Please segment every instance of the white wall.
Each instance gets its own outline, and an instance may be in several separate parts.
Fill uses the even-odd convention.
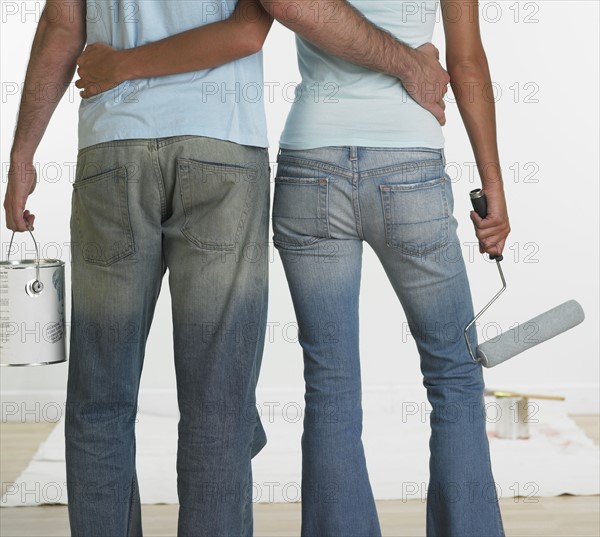
[[[488,330],[482,337],[494,337],[497,326],[505,330],[573,297],[582,304],[588,318],[583,325],[486,373],[488,387],[503,389],[525,388],[536,392],[568,395],[567,408],[574,412],[598,412],[598,50],[598,3],[575,0],[529,2],[483,2],[482,30],[494,80],[502,93],[497,103],[499,139],[512,227],[503,264],[509,288],[482,321]],[[423,398],[416,346],[403,335],[404,315],[373,253],[365,251],[361,309],[362,321],[361,338],[366,406],[383,392],[397,398]],[[70,197],[76,151],[77,92],[73,88],[59,106],[35,158],[41,169],[40,181],[28,207],[37,215],[36,236],[46,257],[68,258]],[[266,347],[260,384],[260,399],[283,402],[299,399],[302,389],[301,351],[295,340],[294,317],[280,261],[274,252],[271,267],[271,297],[269,318],[272,338]],[[500,288],[496,268],[478,254],[471,255],[474,236],[469,218],[468,192],[478,184],[469,174],[472,154],[455,106],[449,105],[445,131],[450,172],[455,179],[456,210],[477,310]],[[1,194],[4,198],[10,146],[19,99],[18,88],[22,81],[37,16],[24,12],[23,5],[33,9],[37,3],[2,1],[2,83]],[[276,24],[265,46],[265,81],[276,83],[273,101],[267,103],[272,160],[276,154],[277,142],[289,104],[283,86],[298,80],[292,34]],[[40,368],[0,368],[4,418],[7,401],[12,413],[18,401],[64,401],[66,364]],[[174,378],[171,347],[168,288],[164,286],[148,346],[141,390],[146,394],[173,392]],[[3,259],[11,236],[3,226],[1,243]],[[434,42],[443,49],[443,35],[439,25]],[[17,241],[32,248],[23,235]],[[24,413],[22,405],[14,418]]]

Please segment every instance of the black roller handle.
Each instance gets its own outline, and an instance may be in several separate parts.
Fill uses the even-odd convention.
[[[481,189],[475,189],[470,192],[470,197],[474,211],[483,219],[487,217],[487,201],[485,195]],[[490,255],[490,259],[499,262],[503,260],[503,256],[501,255],[498,256]]]

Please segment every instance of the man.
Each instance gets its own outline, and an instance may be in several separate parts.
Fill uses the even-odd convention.
[[[142,535],[141,514],[135,467],[134,423],[144,349],[163,275],[168,267],[173,306],[174,352],[180,415],[177,468],[180,505],[178,535],[202,536],[252,535],[251,459],[265,444],[265,436],[253,402],[264,339],[267,298],[267,245],[269,186],[267,144],[263,103],[224,98],[205,91],[215,85],[232,88],[262,81],[261,53],[210,70],[138,81],[84,102],[80,108],[78,165],[73,191],[71,227],[72,257],[72,323],[65,431],[70,524],[73,535],[98,536]],[[228,17],[236,1],[90,2],[91,17],[83,0],[48,0],[34,39],[13,145],[5,203],[7,228],[20,232],[33,227],[35,217],[24,207],[35,186],[33,157],[58,101],[36,100],[34,88],[47,85],[66,88],[72,79],[78,57],[86,42],[106,42],[118,48],[129,48]],[[343,0],[316,2],[317,6],[333,5],[340,24],[323,24],[320,18],[303,19],[298,31],[329,51],[366,66],[399,76],[414,97],[444,122],[442,98],[448,78],[430,45],[414,51],[370,24]],[[247,255],[247,246],[255,246],[262,255]]]

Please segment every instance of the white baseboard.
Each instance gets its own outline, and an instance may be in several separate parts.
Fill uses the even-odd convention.
[[[61,390],[5,390],[0,396],[1,422],[58,422],[65,414],[65,392]],[[395,385],[397,386],[371,386],[363,388],[363,406],[365,414],[380,413],[402,416],[428,412],[425,389],[421,387]],[[556,402],[538,400],[540,407],[558,410],[574,415],[594,415],[600,413],[599,384],[557,385],[511,384],[510,391],[546,395],[559,395],[565,397],[565,401]],[[259,410],[263,416],[268,414],[290,416],[303,411],[303,395],[299,389],[268,388],[258,390],[257,397]],[[158,415],[177,415],[176,392],[172,389],[147,389],[140,391],[139,404],[140,412]],[[507,389],[507,386],[488,386],[495,389]]]

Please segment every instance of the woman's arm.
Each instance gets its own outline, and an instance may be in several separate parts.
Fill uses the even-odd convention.
[[[446,61],[451,84],[475,157],[484,192],[487,198],[488,216],[482,220],[473,210],[471,217],[476,229],[476,234],[480,244],[480,251],[495,255],[501,255],[510,228],[505,199],[497,144],[495,106],[494,100],[490,96],[491,80],[487,60],[480,36],[478,4],[478,0],[441,0],[441,4],[446,38]]]
[[[130,49],[119,50],[102,43],[95,43],[88,46],[78,59],[80,79],[76,81],[76,86],[81,89],[81,96],[87,98],[109,89],[126,80],[174,74],[212,68],[250,55],[260,51],[273,22],[272,18],[263,8],[258,0],[240,0],[230,18],[180,33],[153,43]]]

